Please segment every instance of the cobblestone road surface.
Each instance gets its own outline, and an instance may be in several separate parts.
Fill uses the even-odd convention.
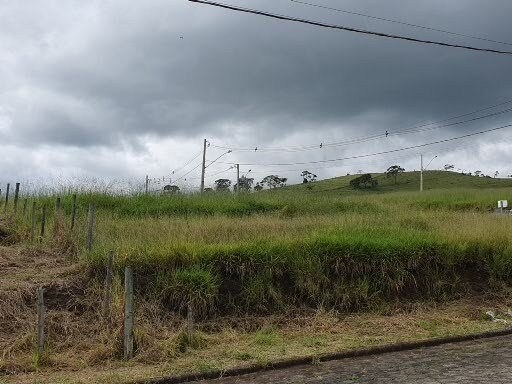
[[[201,384],[224,384],[245,383],[268,384],[288,383],[335,384],[392,383],[424,384],[439,383],[447,384],[500,383],[512,383],[512,336],[505,336],[496,338],[425,348],[409,351],[320,363],[319,365],[312,365],[229,378],[205,381]]]

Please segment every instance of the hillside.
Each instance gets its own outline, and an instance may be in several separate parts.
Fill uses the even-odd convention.
[[[426,171],[424,174],[424,190],[463,189],[512,188],[512,179],[493,178],[470,176],[454,172],[438,171]],[[370,190],[363,191],[365,193],[373,193],[411,191],[419,190],[420,182],[420,171],[413,172],[405,172],[397,177],[396,185],[393,178],[381,173],[371,174],[378,182],[378,186]],[[360,194],[362,191],[351,188],[349,182],[359,175],[349,175],[323,180],[316,182],[311,189],[306,185],[301,184],[287,187],[283,190],[299,190],[310,193],[327,192],[336,192],[352,194]]]

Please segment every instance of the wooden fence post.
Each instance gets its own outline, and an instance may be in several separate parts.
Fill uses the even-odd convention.
[[[105,286],[105,293],[104,312],[104,316],[105,320],[109,320],[110,316],[111,306],[111,293],[113,262],[114,252],[110,250],[109,254],[106,273]]]
[[[44,351],[45,339],[45,317],[44,294],[44,288],[38,288],[37,293],[37,355],[39,359],[40,359]]]
[[[55,207],[56,213],[60,215],[62,206],[61,202],[61,198],[59,197],[56,198],[56,203]]]
[[[40,237],[40,243],[42,243],[45,232],[46,216],[46,207],[45,204],[42,208],[41,226]]]
[[[124,326],[124,359],[127,360],[131,359],[133,356],[134,339],[133,338],[134,310],[133,305],[134,305],[133,290],[133,272],[131,267],[125,267],[125,299]]]
[[[62,209],[61,198],[57,196],[55,206],[54,229],[54,236],[55,238],[58,234],[61,226],[62,216]]]
[[[5,200],[4,211],[5,212],[7,211],[7,207],[9,198],[10,184],[11,183],[7,183],[6,192]]]
[[[37,216],[36,207],[36,201],[33,201],[32,205],[31,220],[31,235],[30,239],[32,244],[34,240],[35,239],[36,225],[36,214]]]
[[[14,213],[16,216],[17,212],[18,204],[20,188],[20,184],[18,181],[15,185],[14,203]]]
[[[193,321],[193,308],[191,303],[189,301],[187,309],[187,331],[188,345],[192,347],[193,341],[194,326]]]
[[[72,201],[71,220],[71,229],[72,231],[75,225],[76,211],[77,196],[78,195],[74,194],[72,196]]]
[[[28,199],[26,198],[25,198],[23,203],[23,207],[22,216],[23,220],[25,220],[27,208],[28,203]]]
[[[89,216],[87,234],[86,243],[86,247],[87,251],[91,251],[92,250],[93,240],[94,224],[95,220],[95,208],[94,204],[91,203],[89,206]]]

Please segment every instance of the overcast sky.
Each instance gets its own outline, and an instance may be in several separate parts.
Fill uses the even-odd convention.
[[[323,144],[392,132],[427,122],[433,122],[512,100],[512,56],[477,52],[398,41],[265,18],[179,0],[128,1],[0,0],[0,183],[33,180],[117,179],[142,181],[147,173],[151,178],[171,178],[190,187],[199,185],[200,168],[184,175],[199,164],[203,138],[211,143],[206,156],[211,162],[227,151],[216,146],[233,149],[207,169],[207,185],[220,177],[235,178],[233,169],[223,173],[232,163],[242,162],[241,171],[251,173],[258,181],[271,171],[296,182],[301,169],[312,169],[321,179],[359,171],[378,172],[397,162],[408,170],[419,169],[419,156],[423,151],[427,162],[437,154],[430,168],[440,168],[448,162],[461,169],[506,175],[512,174],[512,128],[445,144],[373,157],[308,165],[261,165],[298,163],[356,156],[431,142],[512,123],[512,112],[464,124],[335,147],[319,147]],[[386,0],[310,0],[317,4],[512,43],[511,0]],[[506,50],[512,50],[509,45],[434,32],[280,0],[228,0],[224,2],[331,23],[428,39]],[[463,120],[511,108],[511,103],[458,120]],[[237,151],[237,148],[285,148],[281,151]],[[302,151],[289,149],[311,145],[319,148]]]

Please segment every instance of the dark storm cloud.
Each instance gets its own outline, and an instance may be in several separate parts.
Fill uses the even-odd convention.
[[[142,151],[139,140],[144,136],[182,138],[217,137],[228,142],[236,141],[246,145],[278,141],[300,131],[314,132],[319,142],[329,137],[358,135],[402,128],[420,121],[439,119],[511,98],[512,57],[395,41],[262,18],[190,3],[184,0],[139,2],[72,2],[66,4],[38,1],[24,6],[12,1],[0,6],[1,37],[0,46],[6,54],[0,61],[0,99],[4,121],[10,122],[8,131],[0,126],[0,139],[7,143],[23,146],[58,145],[77,147],[121,147],[127,143]],[[381,1],[345,1],[323,0],[322,4],[503,40],[512,36],[512,2],[505,0],[491,2],[451,0]],[[350,26],[502,49],[512,48],[481,41],[460,38],[293,4],[287,0],[244,1],[230,0],[232,3]],[[504,117],[476,124],[445,129],[443,134],[496,125],[508,119]],[[419,140],[412,135],[407,142]]]

